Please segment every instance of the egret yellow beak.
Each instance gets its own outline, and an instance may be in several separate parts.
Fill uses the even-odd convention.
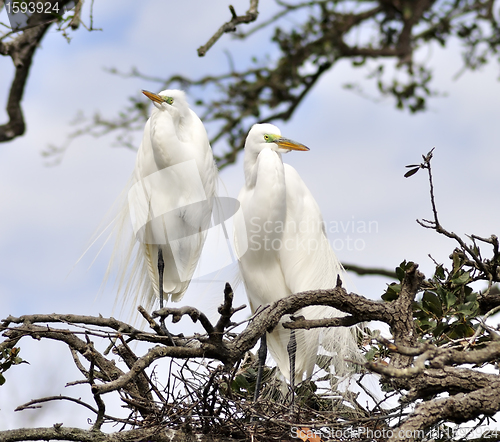
[[[285,149],[289,150],[304,151],[309,151],[310,149],[306,146],[302,144],[286,138],[280,137],[273,140],[274,143],[278,144],[279,147]]]
[[[142,93],[154,102],[161,103],[165,102],[164,101],[164,100],[160,95],[144,90],[142,90]]]

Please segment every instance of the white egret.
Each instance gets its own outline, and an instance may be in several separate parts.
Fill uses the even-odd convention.
[[[151,309],[157,297],[162,308],[164,292],[172,301],[179,301],[187,290],[200,256],[210,221],[213,199],[216,190],[217,172],[206,130],[197,115],[189,108],[184,92],[179,90],[164,90],[158,94],[142,91],[155,105],[145,126],[142,142],[138,151],[131,186],[128,192],[128,201],[122,212],[122,223],[131,221],[125,219],[131,216],[134,234],[129,240],[128,249],[118,257],[122,259],[121,273],[119,277],[120,289],[124,289],[125,297],[133,297],[134,303],[140,302]]]
[[[283,163],[281,155],[292,150],[303,151],[309,150],[306,146],[283,137],[276,126],[269,124],[254,124],[246,138],[244,162],[245,184],[238,197],[240,201],[246,228],[237,228],[235,234],[237,247],[242,250],[239,254],[240,268],[252,312],[263,306],[295,293],[309,290],[334,288],[343,269],[328,242],[320,209],[308,188],[293,167]],[[296,345],[295,371],[291,374],[288,347],[291,335],[290,331],[279,325],[267,337],[268,348],[280,371],[293,385],[302,381],[304,372],[310,379],[315,364],[320,343],[333,357],[336,375],[342,376],[350,372],[345,359],[360,360],[353,328],[339,328],[300,330],[295,331]],[[341,312],[331,307],[319,306],[309,306],[295,313],[309,319],[344,316]]]

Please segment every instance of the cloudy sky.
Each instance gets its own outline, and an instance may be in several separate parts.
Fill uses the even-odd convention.
[[[94,26],[103,31],[74,33],[70,44],[53,29],[36,54],[23,100],[27,135],[0,146],[0,215],[2,230],[0,237],[0,316],[48,312],[113,315],[114,290],[108,287],[98,296],[111,249],[106,246],[90,268],[99,248],[92,248],[75,266],[130,177],[135,159],[133,151],[113,146],[113,137],[75,139],[59,166],[47,167],[40,153],[51,144],[61,145],[72,128],[70,124],[79,111],[89,115],[98,110],[110,118],[126,105],[127,97],[155,86],[149,82],[119,78],[104,71],[112,66],[126,72],[133,66],[151,75],[166,77],[176,73],[198,76],[223,72],[228,66],[226,51],[231,51],[236,67],[244,66],[250,54],[265,55],[267,42],[265,33],[242,43],[225,35],[201,60],[195,52],[229,16],[226,0],[212,1],[209,9],[203,0],[179,2],[117,0],[95,1]],[[364,73],[355,71],[345,62],[323,76],[289,123],[279,125],[283,134],[310,146],[310,152],[293,152],[283,157],[299,171],[320,205],[336,253],[343,262],[394,269],[403,259],[416,261],[428,276],[434,266],[428,255],[444,263],[456,244],[416,224],[415,219],[431,217],[427,177],[422,173],[405,180],[405,165],[421,161],[421,155],[436,147],[433,165],[438,208],[443,226],[459,234],[474,233],[485,237],[498,232],[500,179],[497,169],[500,160],[498,118],[500,90],[497,65],[493,64],[475,73],[465,72],[456,82],[453,78],[462,67],[459,46],[452,42],[445,51],[436,47],[419,52],[418,57],[429,60],[435,71],[434,86],[448,96],[431,100],[429,112],[416,116],[395,110],[391,100],[376,103],[342,89],[341,84],[362,78]],[[50,425],[56,421],[78,426],[80,421],[73,406],[51,407],[35,414],[12,414],[15,405],[44,394],[70,394],[63,384],[79,377],[66,350],[54,345],[41,346],[25,341],[22,354],[32,363],[10,370],[0,396],[0,429],[12,428],[31,420],[30,425]],[[351,277],[352,291],[377,299],[387,283],[386,279]],[[237,164],[224,170],[220,176],[228,195],[236,197],[243,182],[242,156]],[[14,76],[11,60],[0,57],[2,85]],[[6,121],[5,105],[8,90],[0,88],[0,121]],[[248,9],[248,0],[234,0],[232,4],[240,14]],[[273,7],[262,1],[260,21],[271,15]],[[183,300],[187,305],[198,302],[197,293],[189,292]],[[0,22],[7,22],[6,12],[1,11]]]

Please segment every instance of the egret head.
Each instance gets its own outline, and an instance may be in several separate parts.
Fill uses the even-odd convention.
[[[265,123],[263,124],[254,124],[248,134],[245,145],[245,149],[246,151],[250,150],[257,155],[264,148],[268,147],[279,153],[287,153],[292,150],[303,151],[307,151],[310,149],[302,144],[286,138],[282,137],[279,129],[271,124]]]
[[[184,91],[178,90],[166,90],[162,91],[157,94],[144,90],[143,89],[142,93],[151,100],[157,109],[168,112],[176,122],[189,116],[189,108]]]

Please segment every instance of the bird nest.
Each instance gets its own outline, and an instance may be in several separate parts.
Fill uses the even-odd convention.
[[[258,399],[254,401],[257,367],[257,359],[249,351],[243,360],[230,370],[215,362],[204,360],[200,362],[188,361],[181,364],[173,359],[170,363],[167,386],[160,386],[156,371],[151,375],[151,381],[157,383],[157,393],[161,392],[162,400],[149,404],[130,404],[136,417],[129,417],[129,425],[135,428],[166,428],[183,436],[196,434],[205,439],[226,440],[279,441],[294,439],[315,442],[330,440],[366,440],[370,434],[372,440],[385,440],[383,428],[388,428],[385,422],[396,410],[383,410],[379,405],[369,410],[358,402],[359,395],[346,390],[333,390],[327,386],[339,384],[326,376],[301,383],[296,389],[293,400],[288,384],[282,380],[276,368],[264,367],[263,386]],[[153,407],[147,418],[143,419],[137,409],[141,407]],[[355,375],[344,383],[354,383],[360,387],[363,375]]]

